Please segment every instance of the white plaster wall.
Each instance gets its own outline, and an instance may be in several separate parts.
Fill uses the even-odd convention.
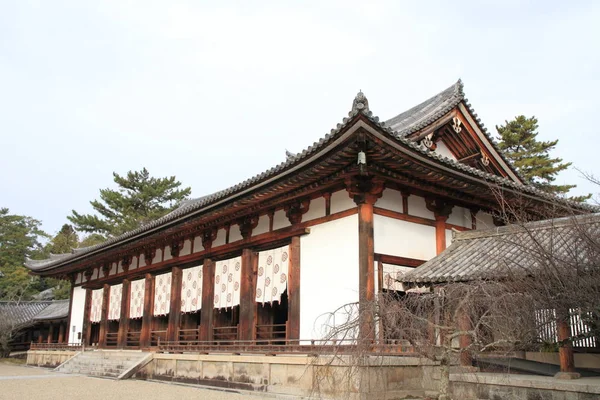
[[[229,244],[243,239],[238,224],[234,224],[230,226],[229,240]]]
[[[180,256],[189,255],[191,252],[191,240],[188,240],[186,239],[182,248],[180,251]]]
[[[383,192],[381,198],[376,201],[376,207],[398,212],[403,212],[402,201],[402,196],[400,191],[395,190],[386,188]]]
[[[73,290],[73,295],[72,306],[70,315],[69,328],[69,343],[77,343],[81,341],[77,339],[80,332],[83,339],[83,323],[85,303],[85,297],[86,291],[80,286],[76,286]],[[73,331],[73,326],[75,326],[75,331]]]
[[[447,229],[445,232],[446,240],[446,248],[450,246],[452,244],[453,238],[453,232],[451,229]]]
[[[358,215],[353,215],[340,219],[311,227],[311,233],[301,237],[301,276],[300,339],[315,339],[323,337],[322,324],[325,318],[323,314],[335,311],[339,307],[345,304],[357,302],[359,293],[358,252]]]
[[[164,251],[164,256],[163,260],[167,260],[172,259],[171,252],[171,247],[169,246],[165,246]]]
[[[193,251],[194,253],[199,252],[204,250],[202,243],[202,239],[201,236],[196,236],[194,240],[194,246]]]
[[[317,218],[324,217],[326,213],[326,205],[325,198],[322,197],[311,200],[308,213],[304,214],[302,218],[302,222],[309,221]]]
[[[80,284],[82,280],[82,273],[77,273],[77,278],[76,276],[75,284]]]
[[[94,268],[93,271],[92,275],[90,279],[91,280],[93,280],[98,279],[99,275],[99,271],[98,268]]]
[[[258,225],[257,226],[253,231],[253,236],[258,235],[265,233],[269,231],[269,219],[268,215],[263,215],[259,217]]]
[[[213,243],[212,246],[213,247],[217,247],[226,244],[226,232],[224,228],[218,230],[216,238]]]
[[[122,273],[123,272],[122,263],[123,262],[119,261],[117,267],[117,271],[118,273]]]
[[[350,209],[357,207],[353,200],[349,196],[347,190],[343,190],[332,193],[331,200],[331,212],[332,214]]]
[[[277,210],[274,215],[273,230],[275,230],[283,228],[291,225],[288,219],[285,214],[285,210]]]
[[[426,207],[425,199],[422,197],[414,195],[410,195],[408,198],[408,214],[425,218],[431,219],[435,219],[434,213],[428,210]]]
[[[145,266],[146,265],[145,262],[145,257],[143,253],[141,254],[140,255],[139,261],[138,263],[138,267],[140,267],[140,268]]]
[[[462,207],[456,206],[452,208],[452,212],[448,219],[447,218],[447,223],[456,225],[468,228],[471,228],[471,221],[470,210]]]
[[[131,262],[129,266],[129,270],[137,269],[139,264],[139,261],[137,256],[133,256]]]
[[[476,214],[476,228],[477,230],[484,229],[490,229],[495,227],[492,215],[491,215],[481,211]]]
[[[162,261],[162,250],[161,248],[157,248],[156,251],[155,256],[152,262],[152,264],[154,264],[158,263]]]
[[[395,219],[379,215],[374,215],[374,248],[376,253],[419,259],[428,260],[436,255],[436,247],[435,228],[433,227]]]
[[[452,160],[457,161],[457,159],[448,148],[442,140],[441,140],[436,143],[437,147],[435,151],[437,153]]]

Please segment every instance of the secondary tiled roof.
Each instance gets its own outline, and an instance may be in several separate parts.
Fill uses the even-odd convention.
[[[69,311],[69,300],[68,299],[64,300],[59,300],[51,302],[48,306],[32,318],[36,321],[42,321],[55,320],[67,318]]]
[[[510,225],[487,230],[478,230],[456,233],[452,243],[444,252],[406,274],[401,279],[402,283],[419,285],[463,281],[478,279],[496,279],[511,274],[528,273],[548,261],[547,255],[551,255],[551,261],[558,265],[584,268],[588,265],[599,262],[600,250],[597,245],[600,234],[600,213],[533,222],[519,225]]]
[[[15,325],[27,324],[32,321],[33,321],[34,317],[48,307],[52,303],[49,301],[42,301],[20,302],[2,301],[0,304],[0,318],[8,318]]]
[[[26,266],[33,271],[43,271],[88,253],[106,248],[168,224],[178,219],[202,212],[217,203],[226,199],[231,199],[245,190],[266,180],[283,173],[305,160],[330,144],[340,131],[346,128],[351,120],[359,114],[363,115],[384,132],[401,144],[422,155],[438,163],[491,183],[497,184],[552,201],[556,201],[556,198],[531,186],[522,185],[511,180],[494,175],[458,162],[434,152],[406,138],[407,134],[417,131],[441,118],[461,101],[465,101],[462,82],[459,80],[456,84],[416,107],[383,123],[370,111],[366,97],[361,92],[357,96],[348,117],[317,142],[295,155],[291,155],[285,161],[266,171],[229,188],[209,195],[183,202],[180,207],[168,214],[136,229],[97,245],[74,250],[72,254],[53,255],[48,260],[27,260]],[[594,210],[594,207],[579,204],[573,204],[576,208]],[[415,115],[411,118],[411,111]],[[402,130],[397,131],[394,126]]]

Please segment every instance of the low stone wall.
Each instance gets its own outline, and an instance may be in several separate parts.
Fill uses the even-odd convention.
[[[164,354],[156,353],[152,362],[136,373],[132,378],[161,380],[267,392],[292,395],[352,399],[380,399],[401,398],[409,396],[422,396],[436,392],[439,379],[439,367],[432,362],[414,357],[377,357],[367,360],[368,366],[358,368],[349,368],[343,358],[335,359],[323,356],[318,357],[285,355],[274,356],[211,354],[207,355],[191,354]]]
[[[570,400],[594,400],[600,398],[600,378],[583,378],[575,380],[560,380],[550,377],[527,375],[510,375],[490,373],[472,373],[468,374],[450,374],[451,388],[454,399],[469,400],[473,399],[484,400],[529,400],[533,399]]]
[[[61,351],[29,350],[27,353],[27,360],[26,364],[30,366],[36,366],[41,367],[54,368],[66,361],[78,353],[74,351]]]

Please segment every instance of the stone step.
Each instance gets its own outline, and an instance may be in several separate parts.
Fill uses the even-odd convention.
[[[99,351],[87,351],[79,354],[55,369],[57,372],[79,374],[94,376],[100,376],[110,378],[117,378],[130,369],[138,364],[147,357],[147,354],[140,352]]]

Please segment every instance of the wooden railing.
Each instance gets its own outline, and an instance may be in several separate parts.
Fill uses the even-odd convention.
[[[157,346],[162,342],[167,341],[167,330],[160,330],[158,331],[151,331],[151,346]]]
[[[84,351],[84,346],[80,343],[36,343],[32,342],[30,346],[30,350],[34,350],[67,351]]]
[[[213,337],[214,341],[219,342],[232,342],[237,341],[238,337],[238,330],[239,324],[234,326],[216,327],[213,328]]]
[[[195,329],[180,329],[179,332],[179,341],[183,342],[192,341],[198,341],[199,339],[199,329],[197,328]]]
[[[255,337],[258,345],[264,341],[281,341],[285,342],[287,329],[287,324],[272,324],[270,325],[256,325],[255,330]]]
[[[140,346],[140,342],[141,332],[137,331],[139,332],[128,332],[127,335],[127,346],[135,347],[139,347]]]
[[[118,342],[118,332],[110,332],[106,333],[106,346],[110,347],[114,347],[117,346]]]
[[[411,346],[395,341],[379,341],[369,340],[361,341],[349,339],[343,340],[288,340],[274,339],[276,340],[247,341],[215,340],[211,341],[165,342],[161,341],[158,347],[158,352],[167,352],[180,353],[184,352],[197,353],[241,353],[288,354],[320,354],[324,355],[361,353],[366,354],[374,353],[404,356],[415,356],[414,350]]]

